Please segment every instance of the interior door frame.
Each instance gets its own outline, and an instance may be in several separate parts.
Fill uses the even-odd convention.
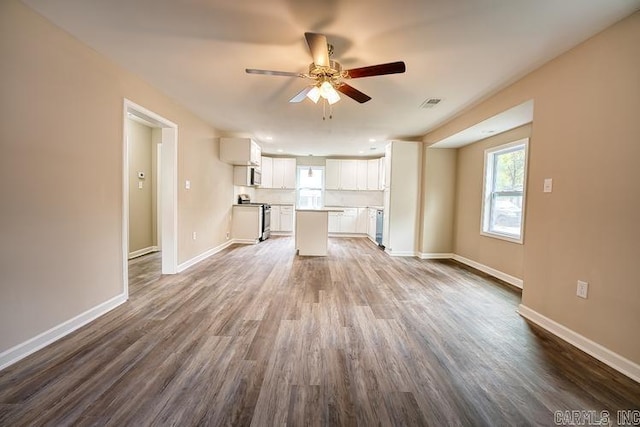
[[[159,221],[161,254],[162,274],[176,274],[178,267],[177,238],[177,169],[178,125],[152,111],[125,98],[123,104],[123,209],[122,254],[124,293],[128,299],[128,265],[129,243],[129,161],[128,120],[132,114],[150,123],[155,127],[161,129],[161,141],[159,145],[160,159],[159,196],[160,200]]]

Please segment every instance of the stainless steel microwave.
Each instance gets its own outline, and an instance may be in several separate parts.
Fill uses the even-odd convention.
[[[254,167],[248,166],[234,166],[234,184],[240,186],[259,186],[261,183],[261,174],[260,170]]]

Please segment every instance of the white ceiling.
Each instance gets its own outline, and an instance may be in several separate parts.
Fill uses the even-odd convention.
[[[264,153],[306,155],[381,155],[385,141],[392,139],[417,139],[462,110],[640,8],[640,0],[380,0],[25,0],[22,1],[97,51],[139,75],[227,135],[251,136],[262,145]],[[350,84],[374,99],[362,105],[346,97],[333,106],[333,119],[322,120],[322,107],[307,100],[297,105],[287,101],[308,83],[300,78],[244,74],[245,67],[305,73],[311,60],[304,38],[304,31],[324,33],[335,48],[334,56],[346,69],[401,60],[406,61],[407,73],[350,80]],[[432,97],[444,99],[435,108],[419,108],[423,101]]]

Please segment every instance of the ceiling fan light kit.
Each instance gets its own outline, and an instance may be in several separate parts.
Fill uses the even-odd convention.
[[[325,101],[331,106],[341,99],[339,92],[353,99],[359,103],[365,103],[372,98],[344,82],[345,79],[368,77],[389,74],[402,73],[406,71],[405,63],[401,61],[364,67],[344,71],[339,61],[331,60],[330,56],[333,52],[333,46],[327,43],[326,35],[306,32],[305,38],[313,59],[307,74],[278,71],[254,69],[245,69],[247,74],[259,74],[290,77],[306,78],[314,81],[313,85],[306,87],[288,101],[295,104],[301,102],[307,97],[316,104],[322,97],[324,106]]]

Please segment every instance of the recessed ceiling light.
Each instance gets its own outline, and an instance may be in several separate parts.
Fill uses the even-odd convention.
[[[267,135],[266,140],[270,141],[273,140],[273,137],[271,136],[268,136]]]
[[[377,141],[373,138],[370,138],[369,141],[370,142],[374,142]]]
[[[277,152],[281,153],[284,151],[281,149],[277,149]]]
[[[361,150],[360,149],[359,154],[363,154],[364,152],[365,151]]]

